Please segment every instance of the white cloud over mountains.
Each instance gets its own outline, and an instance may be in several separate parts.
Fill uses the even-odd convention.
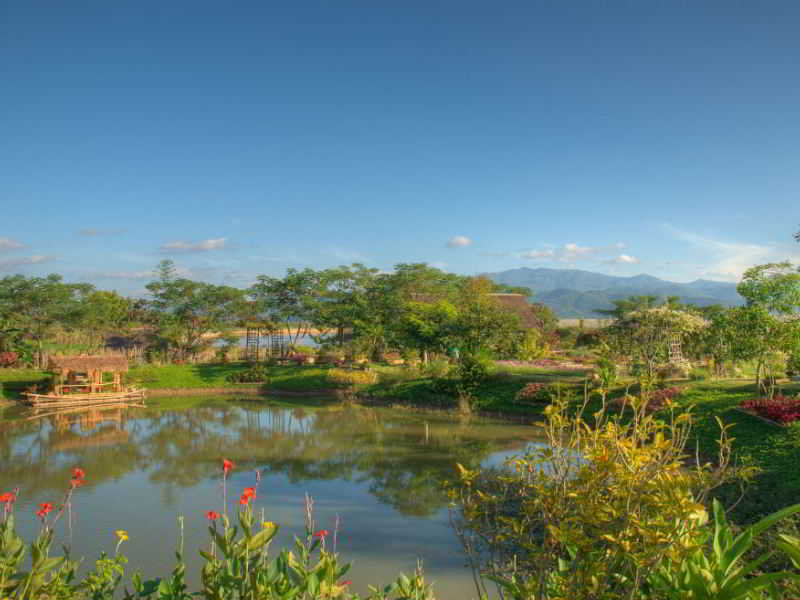
[[[183,241],[174,241],[163,244],[159,249],[163,252],[203,252],[223,249],[226,245],[227,238],[222,237],[195,242]]]
[[[519,254],[519,258],[567,263],[572,263],[584,260],[593,260],[625,248],[625,244],[621,242],[607,246],[581,246],[575,243],[568,243],[558,247],[526,251]],[[618,264],[635,264],[639,262],[638,258],[625,254],[621,254],[603,262]]]
[[[664,229],[674,238],[684,242],[701,253],[705,262],[697,261],[696,270],[690,275],[694,277],[738,281],[745,270],[759,264],[789,260],[795,262],[800,262],[800,252],[797,248],[786,246],[724,241],[707,236],[676,228],[670,225],[664,225]]]

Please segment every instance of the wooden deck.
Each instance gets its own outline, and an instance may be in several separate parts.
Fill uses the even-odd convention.
[[[124,391],[107,392],[60,394],[50,394],[24,393],[22,402],[27,405],[40,407],[45,406],[57,407],[80,406],[92,406],[106,404],[110,404],[134,400],[140,400],[145,398],[145,391],[141,389],[129,389]]]

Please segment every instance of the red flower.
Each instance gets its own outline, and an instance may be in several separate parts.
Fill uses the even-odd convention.
[[[14,494],[10,492],[7,492],[0,495],[0,503],[4,503],[9,504],[13,502],[14,502],[15,498]]]
[[[235,464],[231,461],[227,459],[223,459],[223,470],[224,474],[226,474],[235,467]]]
[[[240,498],[240,502],[239,500],[240,505],[247,505],[249,502],[250,498],[247,496],[246,496],[243,494]]]
[[[46,502],[39,505],[39,511],[36,512],[36,515],[42,518],[46,515],[53,510],[53,504]]]
[[[80,478],[73,478],[70,482],[71,486],[73,489],[81,486],[85,484],[84,480]]]
[[[339,582],[338,585],[341,586],[348,586],[352,584],[352,581],[350,580],[344,580],[346,581]]]
[[[245,497],[255,499],[256,497],[256,491],[254,487],[248,487],[243,489],[242,497]]]
[[[323,539],[328,535],[329,535],[329,531],[323,529],[313,534],[315,538],[316,537]]]
[[[214,511],[206,511],[206,516],[208,520],[213,521],[219,518],[220,514]]]
[[[83,479],[85,478],[85,474],[84,470],[78,467],[74,467],[72,471],[72,475],[73,479]]]

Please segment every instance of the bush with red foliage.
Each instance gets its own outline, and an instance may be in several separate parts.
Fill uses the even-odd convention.
[[[8,351],[6,352],[0,352],[0,367],[10,367],[16,364],[19,359],[19,355],[15,352]]]
[[[765,418],[781,424],[790,423],[800,419],[800,397],[794,397],[777,394],[772,399],[766,398],[760,398],[748,400],[742,403],[741,407],[754,412],[758,415]]]

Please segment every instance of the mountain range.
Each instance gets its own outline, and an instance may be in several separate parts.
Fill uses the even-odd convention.
[[[675,283],[644,274],[628,277],[622,277],[575,269],[523,268],[484,274],[497,283],[528,287],[534,293],[530,300],[547,305],[561,318],[593,318],[605,316],[595,311],[613,308],[612,301],[635,295],[653,295],[662,300],[669,296],[678,296],[682,302],[703,306],[715,304],[733,306],[742,304],[743,300],[736,290],[736,284],[699,279],[689,283]]]

